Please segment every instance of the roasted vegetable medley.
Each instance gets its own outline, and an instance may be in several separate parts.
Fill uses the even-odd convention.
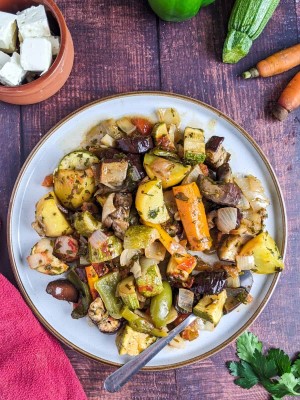
[[[104,120],[88,132],[80,149],[66,155],[53,173],[45,178],[43,185],[51,190],[38,201],[33,227],[42,238],[33,247],[27,259],[30,268],[48,275],[66,274],[63,278],[49,282],[46,291],[57,299],[73,303],[72,318],[88,316],[103,334],[117,333],[116,344],[120,354],[137,355],[160,337],[166,336],[170,330],[192,312],[200,318],[182,332],[170,345],[181,347],[185,340],[197,339],[200,329],[213,329],[224,315],[243,303],[251,302],[249,287],[242,286],[239,278],[250,271],[262,274],[280,272],[284,267],[282,258],[273,239],[264,229],[264,221],[267,216],[266,209],[269,203],[261,183],[256,177],[233,174],[229,165],[230,155],[224,147],[224,137],[212,136],[206,141],[202,127],[180,127],[180,114],[174,109],[159,109],[157,123],[140,116]]]

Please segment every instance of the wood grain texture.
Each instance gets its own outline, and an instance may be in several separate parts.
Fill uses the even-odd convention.
[[[14,106],[0,102],[0,142],[1,146],[0,167],[0,200],[1,204],[0,213],[0,222],[1,226],[0,233],[0,272],[2,272],[14,283],[12,270],[11,270],[7,251],[6,236],[6,225],[7,213],[11,192],[20,168],[21,129],[20,114],[20,106]]]
[[[279,76],[263,80],[242,81],[238,76],[261,59],[275,51],[300,41],[300,0],[283,0],[262,35],[255,42],[249,55],[237,65],[224,65],[221,61],[222,48],[227,29],[227,23],[234,0],[218,0],[212,5],[204,9],[191,21],[175,24],[158,21],[145,1],[99,0],[59,0],[58,4],[65,16],[74,41],[75,49],[75,64],[71,75],[65,86],[52,98],[38,105],[22,107],[0,104],[0,142],[4,150],[0,159],[1,173],[0,180],[1,218],[4,222],[10,193],[20,165],[40,138],[59,120],[74,110],[90,101],[111,94],[137,90],[164,90],[195,97],[221,110],[233,118],[252,135],[265,152],[276,172],[286,201],[289,225],[289,238],[286,262],[287,267],[267,307],[251,328],[268,346],[282,347],[291,355],[300,348],[299,334],[300,328],[299,308],[300,284],[300,274],[296,273],[300,253],[299,246],[300,206],[297,195],[300,191],[299,174],[300,158],[300,110],[294,113],[283,123],[271,119],[269,109],[287,83],[296,72],[297,68]],[[234,359],[235,348],[233,344],[216,355],[205,361],[177,370],[158,372],[140,373],[118,394],[107,394],[103,388],[103,380],[114,368],[90,360],[63,346],[90,400],[131,399],[228,400],[265,400],[269,396],[258,386],[247,392],[233,385],[233,379],[225,369],[225,361]],[[4,233],[2,228],[1,247],[1,264],[3,273],[12,280],[12,275],[8,264]]]

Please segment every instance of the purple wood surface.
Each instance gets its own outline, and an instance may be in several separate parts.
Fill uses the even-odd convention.
[[[73,38],[75,47],[75,64],[71,75],[65,86],[52,98],[40,104],[20,107],[0,103],[0,142],[2,149],[0,160],[0,197],[2,205],[0,217],[5,228],[8,205],[11,191],[20,167],[33,147],[46,132],[63,117],[90,101],[115,93],[144,90],[163,90],[187,95],[201,100],[225,112],[249,132],[267,155],[278,177],[286,202],[289,226],[289,236],[285,270],[273,295],[266,308],[251,328],[268,346],[282,347],[291,355],[300,350],[299,336],[300,326],[299,298],[300,276],[298,272],[300,211],[299,155],[300,111],[296,111],[284,122],[275,121],[270,115],[270,107],[293,75],[297,72],[297,68],[274,78],[243,81],[237,75],[271,53],[300,41],[300,8],[298,0],[288,0],[282,1],[269,24],[254,45],[249,55],[237,65],[225,65],[221,63],[221,53],[233,0],[217,0],[215,4],[203,10],[192,20],[176,24],[159,21],[151,11],[146,1],[136,0],[127,1],[115,0],[58,0],[58,4],[64,14]],[[103,390],[103,380],[114,368],[90,360],[64,346],[89,399],[176,399],[180,400],[207,399],[268,399],[267,394],[258,387],[246,391],[235,386],[225,367],[225,362],[234,358],[235,349],[233,344],[216,355],[202,362],[176,370],[161,372],[141,372],[120,393],[112,395]],[[2,226],[0,243],[1,271],[14,283],[8,260],[5,231]]]

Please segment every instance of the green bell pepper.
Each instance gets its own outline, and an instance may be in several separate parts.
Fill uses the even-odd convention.
[[[77,319],[84,317],[88,312],[89,305],[91,304],[92,300],[92,299],[89,288],[87,284],[81,281],[78,275],[74,269],[71,269],[67,276],[67,278],[76,288],[79,291],[80,295],[80,301],[78,305],[74,308],[71,314],[72,318]]]
[[[119,272],[111,272],[101,277],[94,285],[95,288],[99,294],[104,304],[109,315],[116,319],[121,319],[121,311],[123,307],[122,300],[118,297],[116,297],[116,292],[117,286],[121,279]]]
[[[130,308],[125,307],[122,312],[122,317],[127,320],[130,327],[134,330],[138,332],[149,334],[150,334],[157,337],[164,337],[168,335],[167,332],[164,331],[160,329],[155,328],[153,324],[145,319],[139,316],[133,312],[128,309]]]
[[[166,326],[167,322],[167,318],[171,308],[172,304],[172,290],[170,285],[167,281],[163,281],[163,291],[151,299],[150,310],[150,314],[153,321],[156,327],[159,328]]]
[[[148,0],[148,2],[154,12],[162,19],[166,21],[177,22],[183,21],[189,19],[193,17],[197,14],[201,7],[211,4],[215,0]]]

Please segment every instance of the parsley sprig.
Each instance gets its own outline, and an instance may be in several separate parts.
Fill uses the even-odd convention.
[[[292,396],[300,396],[300,353],[297,359],[293,363],[285,352],[276,348],[268,350],[264,355],[262,351],[262,344],[254,334],[250,332],[246,332],[237,339],[236,345],[238,358],[240,358],[240,362],[232,361],[227,363],[230,373],[237,378],[234,383],[246,389],[250,389],[257,384],[261,384],[272,396],[273,400],[278,400],[287,395]]]

